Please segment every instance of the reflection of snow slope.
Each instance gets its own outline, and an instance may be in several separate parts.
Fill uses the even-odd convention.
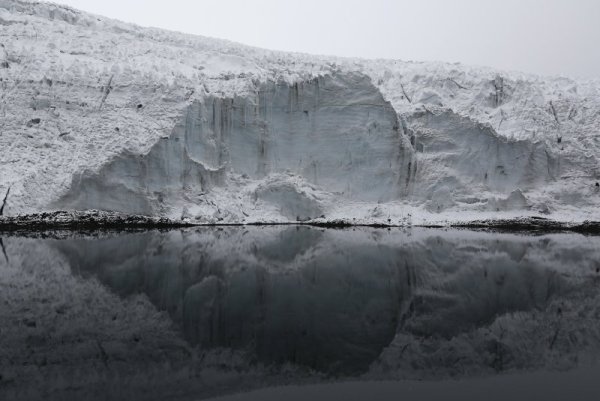
[[[0,194],[11,188],[6,214],[62,208],[96,208],[188,219],[199,222],[273,222],[319,219],[367,223],[418,224],[545,213],[558,220],[599,219],[600,190],[595,185],[600,179],[598,131],[600,127],[598,83],[540,77],[451,64],[329,58],[269,51],[223,41],[134,26],[50,4],[9,0],[0,0],[0,75],[1,81]]]
[[[6,251],[6,258],[0,253],[0,328],[0,398],[4,400],[65,399],[106,400],[127,397],[127,391],[134,390],[138,396],[144,397],[152,392],[146,390],[148,383],[163,383],[167,376],[173,381],[183,368],[179,364],[188,357],[189,347],[176,334],[168,317],[158,312],[146,297],[135,295],[124,300],[113,294],[95,280],[82,280],[75,272],[76,267],[68,265],[61,254],[47,242],[33,239],[11,238],[3,237],[2,241]],[[112,381],[115,387],[105,386]],[[125,385],[130,386],[130,390],[124,390]]]

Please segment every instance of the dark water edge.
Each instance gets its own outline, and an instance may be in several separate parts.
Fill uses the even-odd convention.
[[[5,256],[0,255],[0,399],[116,399],[199,399],[269,386],[352,380],[462,380],[543,370],[560,371],[596,367],[600,349],[600,237],[560,233],[508,233],[445,229],[352,227],[340,229],[305,226],[223,227],[164,229],[18,231],[0,234]]]

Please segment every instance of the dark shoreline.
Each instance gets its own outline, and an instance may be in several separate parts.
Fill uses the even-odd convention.
[[[25,215],[0,217],[0,233],[13,233],[11,234],[51,231],[87,232],[96,231],[136,231],[154,229],[169,229],[203,227],[281,226],[305,226],[340,229],[356,227],[383,228],[411,228],[464,229],[482,231],[528,233],[535,234],[569,232],[590,235],[600,235],[600,221],[586,221],[579,223],[569,223],[536,217],[490,220],[476,220],[468,222],[451,223],[444,225],[435,224],[411,225],[404,226],[400,225],[376,223],[370,224],[357,224],[344,220],[293,222],[282,222],[226,223],[192,223],[185,221],[136,215],[126,215],[118,213],[92,210],[93,211],[69,211],[47,212]]]
[[[470,222],[453,224],[449,227],[476,230],[482,230],[500,232],[548,233],[553,233],[568,232],[589,235],[600,235],[600,222],[596,221],[586,221],[579,223],[567,223],[541,218],[517,218],[515,219],[479,220]]]

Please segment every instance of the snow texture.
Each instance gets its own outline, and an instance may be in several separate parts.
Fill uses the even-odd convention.
[[[600,182],[600,82],[546,77],[452,64],[337,58],[263,50],[221,40],[135,26],[53,4],[15,0],[0,0],[0,198],[10,189],[4,215],[68,209],[94,209],[180,219],[196,223],[235,223],[345,220],[350,223],[417,225],[542,215],[561,221],[599,220]]]

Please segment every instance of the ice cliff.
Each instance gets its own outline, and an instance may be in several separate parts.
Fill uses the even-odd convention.
[[[344,220],[356,223],[423,224],[518,216],[544,215],[560,221],[598,219],[600,168],[598,158],[600,119],[600,82],[535,76],[452,64],[350,59],[268,51],[219,40],[135,26],[48,3],[0,0],[0,198],[11,188],[4,212],[9,215],[59,209],[97,209],[170,217],[204,223],[223,223]]]

